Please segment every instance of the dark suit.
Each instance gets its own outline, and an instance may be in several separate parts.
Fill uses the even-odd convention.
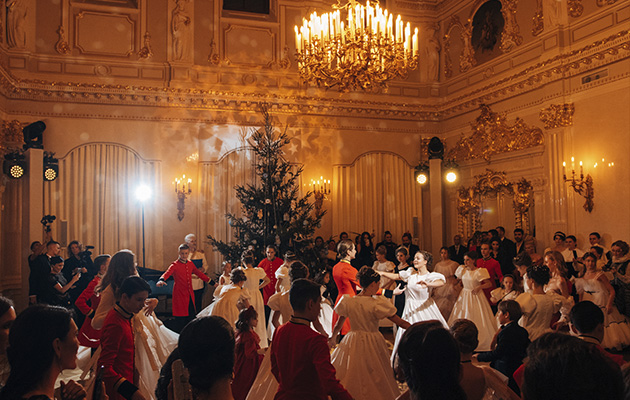
[[[414,244],[410,244],[407,250],[408,250],[408,262],[411,266],[413,263],[413,259],[416,253],[420,250],[418,246]]]
[[[509,378],[508,384],[514,391],[519,390],[515,382],[513,376],[514,373],[522,363],[526,355],[527,348],[530,343],[529,336],[527,330],[520,326],[514,321],[502,327],[497,336],[497,345],[493,351],[478,353],[478,360],[481,362],[491,362],[491,366]]]
[[[457,262],[457,263],[461,265],[465,264],[463,259],[464,255],[468,250],[467,246],[461,245],[460,244],[458,251],[456,251],[455,245],[448,247],[449,258],[452,260]]]
[[[512,263],[513,259],[516,255],[516,248],[515,243],[508,238],[504,237],[500,242],[499,249],[503,263],[501,263],[503,274],[512,273],[514,267]]]
[[[521,241],[520,244],[520,248],[517,243],[514,243],[515,255],[517,255],[524,251],[525,251],[524,242],[525,241]]]

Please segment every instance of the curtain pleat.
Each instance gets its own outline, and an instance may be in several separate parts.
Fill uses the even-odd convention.
[[[211,235],[217,239],[224,241],[232,241],[234,232],[225,215],[229,213],[241,217],[241,204],[236,197],[234,188],[238,185],[255,184],[253,151],[241,147],[229,153],[216,162],[200,163],[200,214],[197,231],[199,245],[203,246],[210,269],[217,273],[221,272],[221,264],[223,260],[221,254],[213,251],[207,240],[207,236]]]
[[[45,183],[44,194],[44,213],[58,216],[54,229],[58,229],[61,220],[68,220],[68,241],[77,239],[85,245],[94,245],[94,255],[105,253],[113,254],[121,249],[130,249],[136,254],[138,264],[142,265],[142,204],[136,199],[135,192],[142,183],[151,188],[152,196],[145,204],[145,226],[146,267],[160,270],[164,269],[163,262],[163,233],[162,214],[157,200],[162,192],[161,183],[161,163],[156,161],[146,161],[129,148],[115,144],[93,143],[76,147],[59,160],[59,176],[55,181]]]
[[[333,169],[333,190],[332,194],[333,212],[333,237],[343,231],[359,233],[365,231],[376,234],[376,241],[382,240],[383,232],[389,230],[393,235],[395,242],[399,244],[403,233],[407,231],[414,232],[413,220],[416,216],[420,225],[422,216],[421,189],[414,181],[414,168],[399,156],[389,153],[370,153],[359,157],[352,165],[336,165]]]

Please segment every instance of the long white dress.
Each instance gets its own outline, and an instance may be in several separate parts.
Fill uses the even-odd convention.
[[[343,339],[331,355],[331,361],[336,370],[336,376],[354,399],[361,400],[386,400],[395,399],[400,393],[392,371],[389,352],[386,340],[378,330],[379,320],[396,315],[396,308],[388,299],[382,296],[354,296],[344,295],[335,307],[335,312],[339,315],[349,318],[351,323],[351,330]]]
[[[432,296],[438,307],[445,319],[449,317],[453,307],[459,295],[461,289],[452,278],[450,283],[448,278],[454,276],[456,271],[459,266],[457,262],[450,260],[438,262],[435,266],[434,271],[445,276],[446,280],[444,285],[433,289]]]
[[[451,325],[456,319],[468,319],[475,323],[479,333],[478,335],[479,343],[476,351],[490,351],[492,339],[498,329],[495,318],[484,292],[481,289],[474,294],[472,290],[480,286],[482,281],[490,278],[488,271],[484,268],[477,268],[471,271],[462,265],[457,269],[455,274],[457,278],[462,280],[463,288],[454,306],[448,321]]]
[[[263,297],[259,289],[260,281],[264,279],[267,276],[265,271],[261,268],[255,267],[251,267],[242,269],[247,277],[244,287],[248,290],[251,297],[250,299],[250,303],[258,313],[259,322],[257,326],[254,330],[258,335],[260,339],[259,343],[262,349],[268,347],[268,343],[267,328],[265,322],[265,313]]]
[[[223,317],[234,329],[240,311],[238,307],[239,301],[250,300],[251,296],[248,290],[232,283],[222,287],[221,291],[212,303],[197,314],[197,317],[212,316],[218,316]]]
[[[431,296],[431,288],[419,283],[420,281],[429,283],[440,280],[445,281],[445,277],[441,273],[431,272],[421,275],[413,268],[411,267],[399,272],[399,278],[408,284],[405,290],[406,300],[404,310],[401,318],[411,324],[418,322],[430,320],[437,320],[441,322],[446,329],[448,329],[448,324]],[[398,345],[406,329],[398,328],[391,358],[394,359]]]
[[[576,290],[578,294],[582,295],[583,302],[587,300],[592,302],[601,308],[604,315],[604,325],[605,329],[602,343],[602,347],[619,351],[630,345],[630,325],[627,318],[619,312],[615,305],[609,315],[606,309],[608,301],[609,293],[604,285],[598,278],[605,273],[601,272],[593,279],[580,278],[575,280]]]

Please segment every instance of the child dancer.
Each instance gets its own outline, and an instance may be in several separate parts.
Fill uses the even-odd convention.
[[[275,334],[271,347],[271,358],[272,372],[280,384],[275,399],[323,399],[329,396],[337,400],[348,400],[352,398],[335,377],[335,370],[330,361],[329,349],[326,338],[322,335],[310,328],[310,322],[317,319],[320,311],[321,294],[319,285],[306,279],[299,279],[293,283],[290,292],[290,302],[294,312],[289,322],[279,327]]]
[[[508,274],[504,276],[500,287],[495,289],[491,291],[491,301],[493,304],[497,304],[505,300],[515,300],[520,293],[515,285],[514,275]]]
[[[219,295],[214,302],[200,312],[196,317],[202,317],[210,315],[215,316],[222,316],[234,329],[240,310],[248,308],[250,304],[249,302],[250,296],[249,291],[243,287],[247,279],[244,271],[241,268],[232,270],[230,278],[232,283],[223,287]]]
[[[380,399],[387,400],[396,398],[400,393],[397,384],[391,371],[390,354],[386,341],[378,329],[379,321],[386,317],[401,328],[400,333],[411,325],[396,315],[396,309],[389,299],[383,296],[376,296],[381,278],[377,271],[364,265],[357,274],[357,278],[363,290],[354,297],[345,294],[336,305],[335,310],[340,317],[334,329],[330,344],[336,343],[337,336],[346,318],[351,319],[351,330],[344,338],[332,354],[332,363],[337,372],[337,377],[341,383],[355,399]]]
[[[264,316],[265,314],[265,304],[260,290],[266,287],[271,283],[271,280],[266,272],[263,268],[253,266],[254,258],[252,251],[245,251],[242,256],[242,270],[244,271],[247,278],[244,286],[249,292],[251,304],[259,315]],[[264,348],[268,347],[268,339],[265,321],[265,318],[261,318],[263,322],[256,327],[255,330],[260,339],[260,345]],[[264,291],[268,294],[268,289]]]
[[[146,300],[150,292],[150,287],[148,283],[138,276],[130,276],[123,281],[120,287],[120,299],[107,315],[103,325],[101,344],[102,350],[97,364],[104,368],[103,378],[106,386],[107,395],[111,399],[144,400],[145,398],[139,390],[139,382],[135,379],[134,344],[134,331],[131,321],[134,315],[138,313],[144,308]]]
[[[199,277],[203,282],[209,282],[210,280],[203,272],[199,271],[193,262],[188,259],[190,249],[187,244],[181,244],[178,249],[178,260],[174,261],[162,275],[156,285],[158,287],[167,286],[166,280],[170,277],[174,275],[175,285],[174,283],[172,302],[172,313],[178,323],[177,332],[180,332],[186,324],[194,318],[197,312],[196,307],[201,305],[195,305],[195,295],[193,289],[191,275],[193,274]]]
[[[587,300],[592,302],[601,308],[604,315],[604,336],[601,345],[605,348],[620,351],[624,348],[630,345],[630,326],[626,317],[621,315],[614,303],[615,295],[615,291],[607,278],[603,272],[597,269],[597,261],[596,256],[592,253],[586,253],[583,258],[586,269],[584,277],[575,280],[576,289],[581,301]]]
[[[463,287],[450,315],[449,320],[451,324],[458,319],[467,319],[472,321],[478,327],[479,341],[478,349],[481,351],[489,351],[491,348],[491,342],[498,328],[496,321],[485,295],[483,289],[492,287],[489,272],[484,268],[477,267],[476,259],[478,254],[473,251],[469,251],[464,256],[464,261],[465,265],[459,267],[455,273],[456,277],[462,281]]]
[[[260,367],[263,357],[264,349],[262,352],[259,345],[259,339],[254,329],[258,323],[258,315],[253,307],[249,306],[248,308],[240,312],[236,325],[235,354],[234,377],[232,383],[232,394],[235,400],[243,400],[246,398]]]
[[[94,266],[99,271],[86,288],[79,296],[75,302],[75,306],[85,315],[85,319],[79,331],[78,336],[79,343],[83,346],[92,348],[94,352],[100,344],[100,331],[92,328],[91,323],[93,315],[97,308],[100,301],[99,293],[96,292],[95,289],[107,271],[111,258],[110,254],[98,255],[94,260]]]

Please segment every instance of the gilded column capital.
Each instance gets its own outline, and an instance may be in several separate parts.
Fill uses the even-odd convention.
[[[552,104],[548,107],[541,110],[539,116],[541,122],[543,122],[545,129],[553,129],[555,128],[572,126],[575,108],[573,103],[566,103],[564,104]]]

